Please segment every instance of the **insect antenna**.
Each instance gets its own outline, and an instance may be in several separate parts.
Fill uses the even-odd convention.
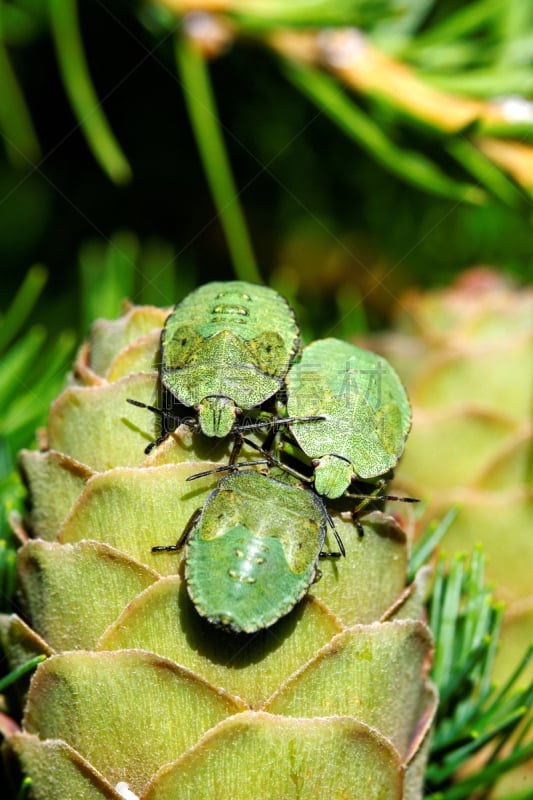
[[[214,468],[200,473],[196,473],[186,478],[186,482],[190,481],[213,474],[228,471],[236,472],[241,468],[259,465],[264,465],[270,462],[266,459],[259,459],[259,460],[237,463],[239,464],[232,463]]]
[[[291,417],[266,420],[240,425],[236,424],[236,428],[235,432],[239,433],[243,431],[249,431],[264,427],[271,427],[278,426],[278,427],[289,424],[300,422],[307,422],[320,421],[326,419],[324,416],[309,416],[305,417]]]
[[[198,426],[196,422],[184,417],[179,417],[164,409],[161,409],[134,399],[126,398],[127,402],[137,407],[144,408],[159,416],[163,422],[170,420],[176,423],[175,428],[182,424],[196,430]],[[172,431],[164,430],[164,432],[147,446],[144,450],[145,454],[149,454],[153,448],[161,444]]]
[[[277,466],[293,474],[300,479],[307,480],[305,477],[291,468],[286,466],[268,451],[248,438],[241,436],[240,430],[236,432],[236,437],[229,463],[225,465],[203,472],[192,475],[186,478],[186,481],[191,481],[201,477],[220,472],[229,471],[236,471],[241,468],[268,464]],[[236,463],[236,459],[241,449],[243,444],[246,444],[259,452],[264,458],[246,462]]]
[[[292,467],[284,463],[271,453],[256,443],[246,437],[242,437],[242,442],[263,454],[268,463],[275,466],[292,475],[307,484],[311,483],[311,478],[301,473]]]

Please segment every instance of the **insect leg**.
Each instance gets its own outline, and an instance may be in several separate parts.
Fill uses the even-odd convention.
[[[357,528],[359,537],[363,538],[364,534],[364,530],[362,525],[358,518],[359,513],[373,500],[387,500],[414,503],[420,502],[418,498],[405,497],[401,497],[394,495],[384,494],[386,495],[379,494],[385,484],[381,481],[376,488],[367,495],[346,493],[346,496],[351,499],[360,499],[361,501],[351,512],[352,521]]]
[[[311,478],[302,474],[293,468],[285,464],[262,447],[246,437],[243,437],[243,442],[264,455],[267,461],[264,463],[269,463],[280,468],[290,474],[307,484],[311,483]]]
[[[361,494],[353,494],[346,492],[344,496],[350,499],[361,499],[366,502],[361,503],[357,508],[359,512],[363,507],[373,500],[385,500],[412,503],[418,503],[422,501],[418,498],[406,497],[386,494],[382,495],[376,494],[373,492],[367,495]]]
[[[413,503],[419,503],[421,499],[409,497],[402,497],[394,495],[384,494],[378,494],[386,484],[384,480],[380,480],[374,490],[368,494],[353,494],[348,491],[344,494],[347,498],[360,499],[366,502],[359,504],[356,511],[359,511],[373,499],[377,499]]]
[[[352,521],[357,528],[359,537],[363,539],[364,533],[364,529],[358,517],[360,513],[368,504],[374,500],[383,500],[398,501],[412,503],[420,502],[419,498],[405,497],[400,497],[395,495],[383,494],[378,494],[384,486],[384,482],[380,482],[378,486],[370,493],[366,495],[362,494],[353,494],[347,491],[345,496],[351,499],[360,499],[361,501],[351,512]]]
[[[236,432],[231,452],[229,461],[229,465],[234,465],[239,455],[243,445],[243,438],[240,433]]]
[[[355,508],[357,509],[352,510],[351,515],[353,524],[356,526],[358,533],[359,538],[362,539],[364,536],[364,529],[362,524],[358,518],[359,508]]]
[[[321,501],[323,506],[327,521],[330,526],[332,530],[336,540],[339,547],[340,553],[331,552],[333,553],[326,553],[323,555],[330,557],[337,557],[341,556],[345,557],[346,553],[344,545],[331,516],[323,501]]]
[[[151,548],[151,552],[163,552],[167,551],[172,552],[178,552],[183,547],[190,535],[200,516],[202,509],[200,508],[194,511],[175,545],[166,545],[154,546]]]

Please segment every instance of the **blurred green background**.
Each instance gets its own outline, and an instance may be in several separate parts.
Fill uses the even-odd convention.
[[[123,261],[122,288],[135,302],[173,303],[194,285],[215,278],[228,279],[250,267],[251,280],[256,275],[247,248],[251,247],[261,277],[292,297],[308,330],[316,335],[344,335],[366,323],[373,329],[385,325],[399,295],[405,287],[443,285],[472,264],[490,264],[524,282],[532,277],[531,173],[521,180],[482,155],[477,143],[485,124],[477,117],[450,132],[409,107],[409,97],[387,96],[388,74],[381,78],[382,85],[347,90],[341,76],[318,58],[311,66],[295,56],[297,46],[274,47],[273,40],[280,31],[319,39],[330,28],[352,26],[365,31],[368,44],[412,71],[422,85],[490,105],[494,98],[522,96],[518,122],[500,125],[499,138],[528,148],[533,136],[533,107],[524,102],[533,92],[533,9],[521,0],[367,2],[363,0],[274,2],[126,2],[122,0],[1,0],[0,119],[3,146],[0,159],[0,257],[3,268],[2,309],[7,307],[30,264],[43,263],[49,278],[31,317],[54,331],[68,326],[83,335],[90,315],[80,296],[117,261]],[[225,41],[208,63],[192,51],[212,49],[210,27]],[[225,10],[208,18],[188,11],[219,6]],[[230,248],[220,212],[229,217]],[[192,129],[189,114],[196,104],[197,117]],[[225,182],[223,158],[233,174]],[[114,312],[101,300],[100,314]],[[242,233],[242,212],[249,235]]]

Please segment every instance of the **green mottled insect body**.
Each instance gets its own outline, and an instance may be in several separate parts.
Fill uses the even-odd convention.
[[[326,455],[320,459],[316,459],[313,463],[315,468],[314,478],[315,490],[322,496],[330,498],[334,498],[338,496],[338,487],[342,486],[347,487],[352,480],[353,468],[350,462],[344,458],[334,455]]]
[[[269,626],[289,612],[304,595],[315,578],[317,562],[323,547],[327,521],[322,503],[312,492],[280,482],[254,471],[248,470],[228,475],[210,495],[187,544],[185,573],[189,594],[198,612],[214,624],[238,633],[250,633]]]
[[[402,453],[411,423],[410,405],[404,388],[395,372],[385,359],[371,352],[336,339],[317,340],[304,349],[301,361],[292,368],[287,379],[288,401],[288,413],[292,416],[303,414],[322,416],[323,419],[306,426],[291,426],[292,433],[305,454],[311,458],[315,467],[315,489],[323,496],[334,498],[341,496],[354,478],[371,480],[387,473],[396,466]]]
[[[280,295],[271,288],[235,281],[209,283],[193,292],[177,305],[166,321],[161,338],[162,364],[161,375],[163,384],[180,403],[198,409],[200,427],[206,435],[222,437],[229,433],[234,423],[237,409],[252,409],[271,397],[281,388],[290,365],[299,348],[299,332],[292,309]]]

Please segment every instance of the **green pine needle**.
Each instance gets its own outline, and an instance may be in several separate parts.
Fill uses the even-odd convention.
[[[6,688],[14,683],[24,675],[33,670],[48,657],[42,654],[31,659],[27,662],[13,670],[1,679],[0,680],[0,692],[4,692]]]
[[[11,602],[15,592],[16,584],[16,551],[13,543],[8,520],[8,511],[5,503],[0,506],[0,611],[11,611]]]
[[[206,61],[195,45],[181,35],[176,40],[176,56],[181,80],[192,126],[205,171],[232,259],[235,272],[239,279],[257,283],[262,283],[239,198],[240,193],[234,181],[230,163],[224,140]]]
[[[418,540],[413,548],[409,563],[408,574],[408,583],[412,582],[416,574],[421,567],[428,562],[436,548],[456,518],[460,510],[458,506],[453,506],[440,521],[435,521],[429,524],[426,530]]]
[[[22,780],[20,788],[17,794],[16,800],[26,800],[30,797],[30,793],[32,785],[32,778],[26,777]]]
[[[92,81],[85,55],[80,27],[76,0],[49,0],[50,22],[60,69],[64,86],[79,124],[96,159],[107,174],[115,183],[127,183],[131,177],[131,170],[128,162],[112,131]]]
[[[478,149],[474,144],[463,138],[456,138],[447,145],[448,152],[490,192],[503,203],[513,208],[521,208],[526,200],[522,192],[507,175],[506,175],[484,155]]]
[[[533,682],[522,689],[519,684],[533,656],[533,644],[529,647],[521,660],[503,686],[497,690],[493,683],[493,669],[503,615],[503,606],[495,602],[490,589],[484,584],[484,557],[481,549],[476,549],[468,561],[464,555],[456,555],[448,565],[444,556],[438,559],[429,611],[430,626],[436,641],[432,676],[439,690],[440,698],[426,779],[426,800],[458,800],[471,797],[473,792],[481,800],[506,773],[533,757],[533,741],[525,742],[527,730],[533,723]],[[476,755],[476,774],[468,774],[469,760]],[[532,789],[520,796],[521,800],[533,800]]]
[[[7,153],[13,164],[26,168],[33,166],[40,156],[40,149],[30,112],[26,104],[25,98],[12,65],[6,45],[5,19],[6,13],[3,1],[0,0],[0,84],[2,88],[0,94],[0,124],[3,131],[3,138]]]
[[[21,332],[35,305],[47,280],[47,271],[42,265],[35,265],[29,269],[9,307],[1,316],[0,339],[0,352],[12,342],[17,335]]]
[[[129,231],[118,231],[105,243],[98,239],[85,241],[79,253],[82,307],[82,335],[85,335],[91,323],[98,318],[114,319],[120,315],[124,298],[133,298],[135,289],[135,280],[138,269],[137,261],[139,253],[139,243],[137,237]]]
[[[271,28],[275,26],[293,27],[332,26],[351,25],[359,27],[365,27],[394,14],[395,10],[390,0],[334,0],[293,0],[289,3],[285,0],[248,0],[241,10],[236,11],[231,14],[232,19],[248,33]]]
[[[375,159],[396,175],[410,184],[424,189],[436,195],[475,204],[480,204],[486,201],[486,194],[476,185],[456,181],[420,152],[397,145],[382,126],[377,123],[344,92],[333,78],[315,69],[285,61],[284,70],[286,77],[326,115]]]

